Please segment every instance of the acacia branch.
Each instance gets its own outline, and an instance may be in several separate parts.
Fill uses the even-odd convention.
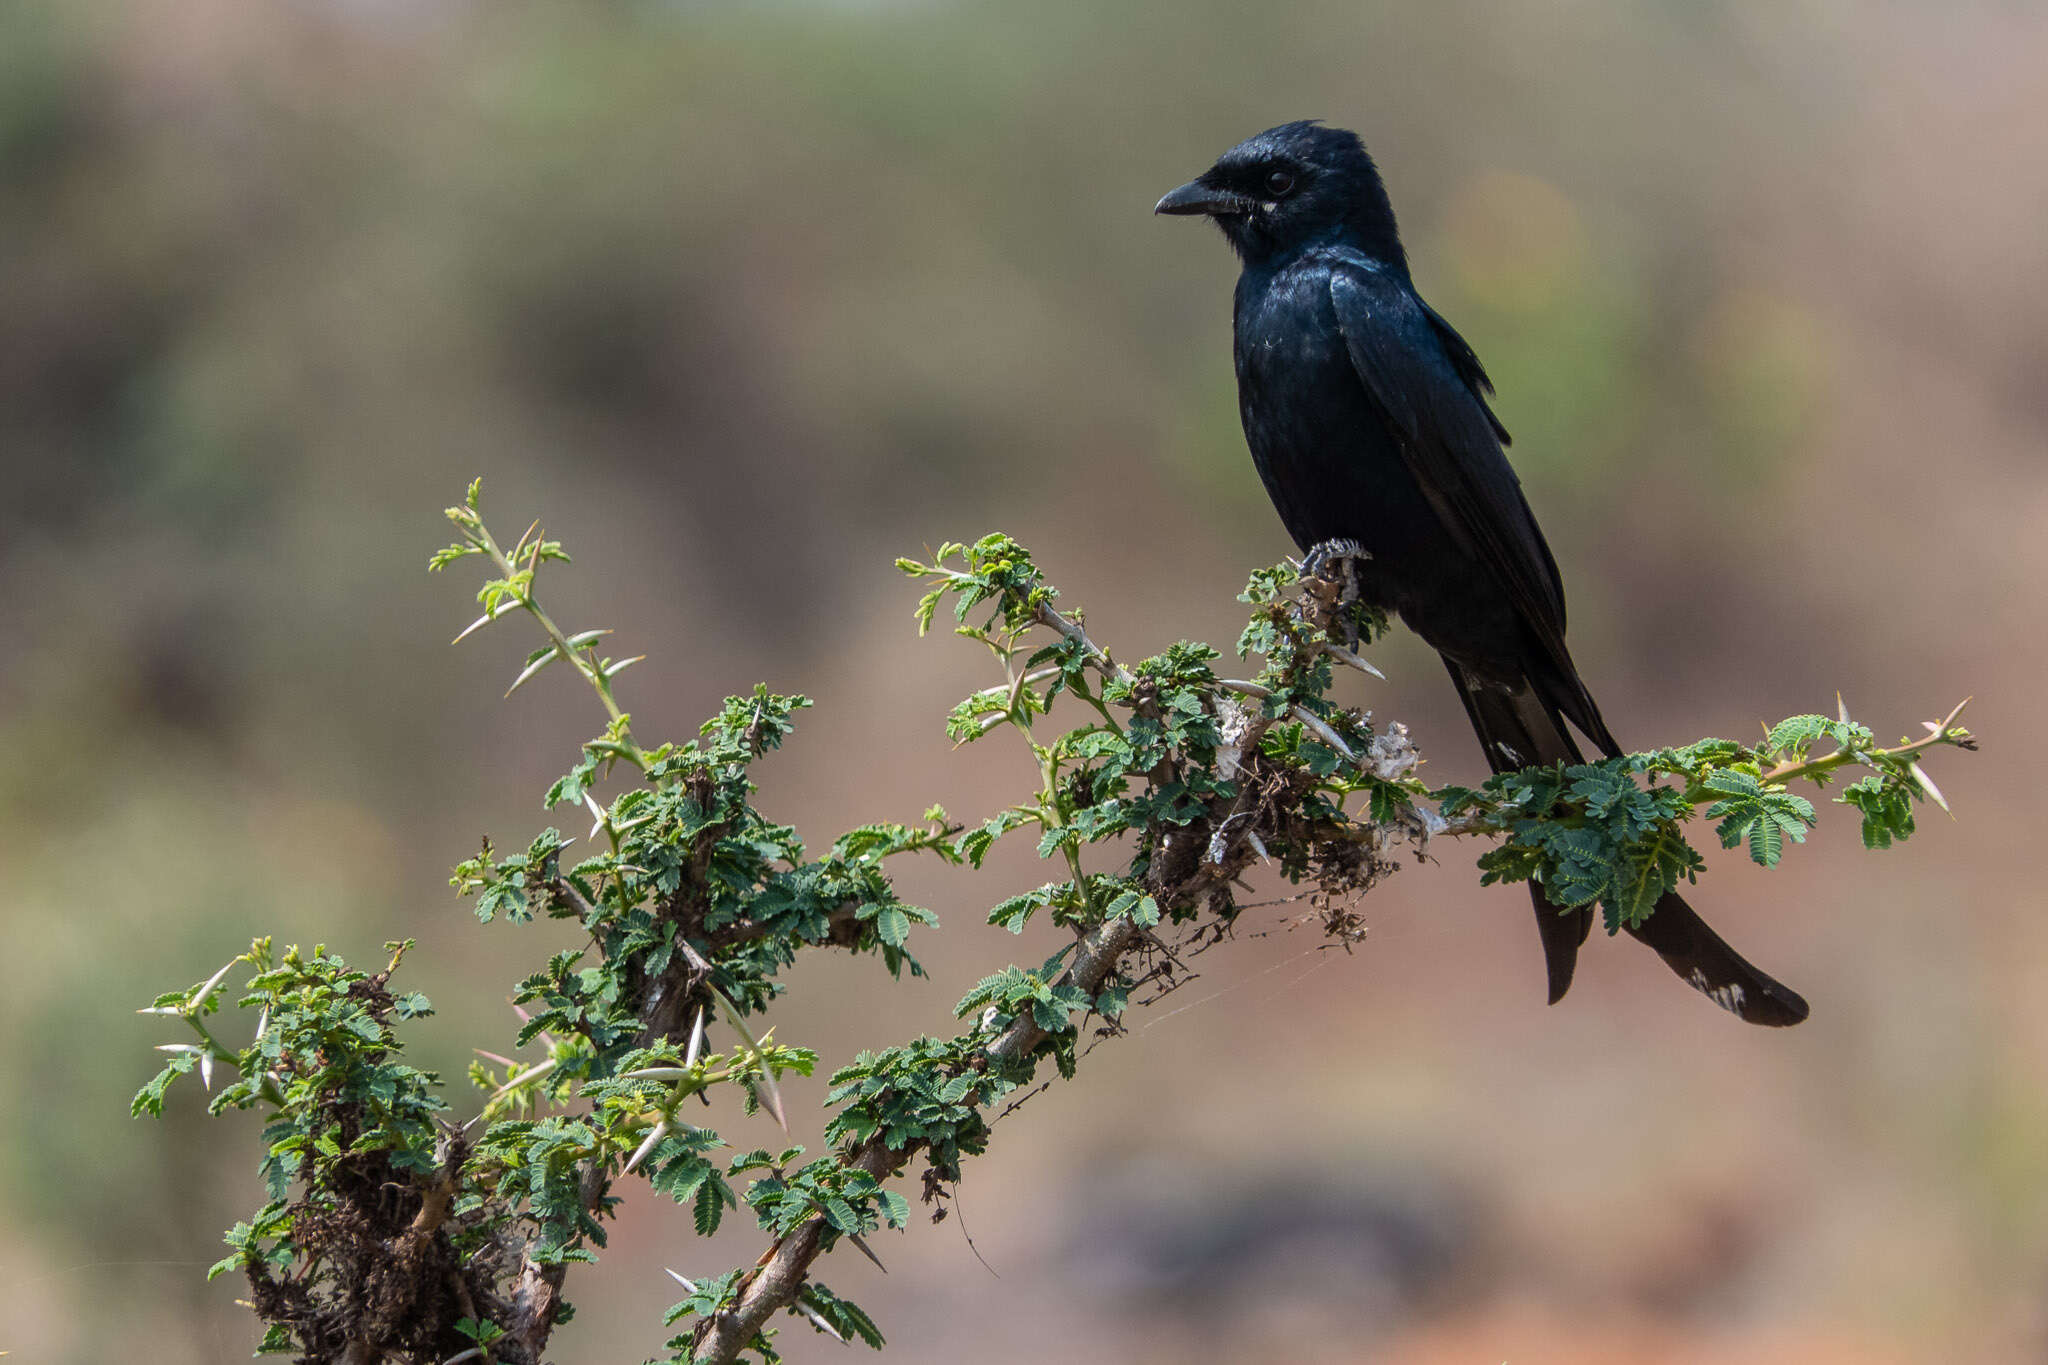
[[[1379,677],[1378,669],[1320,629],[1298,641],[1289,667],[1275,685],[1238,679],[1216,680],[1212,696],[1229,738],[1221,771],[1241,776],[1236,794],[1213,807],[1205,819],[1183,829],[1157,830],[1150,888],[1161,905],[1193,906],[1206,889],[1230,882],[1256,856],[1267,856],[1258,831],[1264,812],[1256,771],[1261,740],[1280,717],[1301,725],[1361,775],[1389,782],[1403,777],[1418,761],[1402,727],[1392,726],[1363,753],[1322,716],[1291,698],[1271,717],[1257,706],[1222,704],[1225,694],[1268,702],[1287,694],[1320,657]],[[806,1311],[801,1300],[814,1264],[836,1239],[832,1224],[819,1212],[773,1243],[741,1281],[737,1299],[701,1322],[692,1345],[692,1360],[705,1365],[736,1361],[784,1310]],[[1126,915],[1093,927],[1083,935],[1060,980],[1093,1000],[1117,974],[1127,955],[1156,938]],[[562,1267],[537,1265],[524,1264],[517,1294],[522,1343],[537,1362],[546,1341],[562,1282]],[[1772,770],[1763,780],[1776,784],[1872,758],[1904,758],[1940,743],[1969,744],[1953,713],[1923,740],[1891,750],[1853,749]],[[1076,646],[1086,666],[1106,680],[1133,688],[1141,681],[1088,636],[1080,621],[1042,601],[1032,605],[1027,623],[1047,628]],[[1015,1016],[980,1051],[986,1067],[1009,1070],[1033,1057],[1053,1036],[1029,1009]],[[886,1183],[926,1150],[923,1137],[893,1147],[879,1131],[838,1157],[844,1168]],[[1500,813],[1480,807],[1449,821],[1417,801],[1399,831],[1423,847],[1436,834],[1500,833]],[[1019,691],[1060,671],[1041,667],[986,692],[1009,691],[1010,705],[979,728],[984,732],[1012,717]],[[586,1205],[594,1208],[610,1185],[609,1162],[599,1162],[585,1176]],[[713,949],[735,945],[766,932],[745,921],[716,936]],[[1334,832],[1336,838],[1385,837],[1361,825]],[[1074,876],[1085,897],[1087,880],[1076,861]]]
[[[729,1365],[753,1341],[774,1315],[796,1304],[814,1262],[823,1252],[828,1223],[818,1214],[773,1245],[756,1267],[737,1303],[706,1321],[693,1348],[696,1365]],[[1085,936],[1063,979],[1091,995],[1098,993],[1122,960],[1144,937],[1144,930],[1125,917],[1097,927]],[[891,1178],[921,1151],[922,1141],[913,1141],[900,1148],[890,1148],[879,1133],[864,1141],[844,1163],[881,1181]],[[1010,1064],[1030,1056],[1049,1036],[1028,1013],[1014,1020],[984,1051],[992,1065]]]
[[[770,1247],[747,1280],[737,1303],[704,1322],[692,1348],[696,1365],[730,1365],[776,1314],[797,1304],[813,1264],[823,1252],[828,1223],[818,1214]],[[1248,781],[1236,797],[1209,821],[1162,837],[1162,843],[1186,842],[1209,855],[1191,859],[1168,856],[1172,849],[1162,847],[1152,879],[1155,897],[1163,904],[1188,901],[1206,884],[1230,879],[1248,860],[1257,837],[1250,819],[1259,802]],[[1125,957],[1150,937],[1144,928],[1127,916],[1099,924],[1083,935],[1061,979],[1092,998],[1110,981]],[[1014,1018],[982,1051],[990,1067],[1009,1067],[1029,1057],[1052,1036],[1027,1012]],[[893,1149],[878,1131],[844,1159],[847,1166],[882,1181],[896,1175],[925,1145],[919,1139]],[[1039,621],[1080,645],[1094,667],[1106,675],[1128,681],[1133,677],[1090,640],[1077,623],[1041,604]],[[1239,740],[1245,754],[1255,754],[1271,719],[1254,717]],[[1210,829],[1228,837],[1211,838]]]
[[[1068,617],[1046,602],[1039,602],[1034,609],[1034,619],[1080,646],[1089,663],[1104,677],[1127,684],[1134,681],[1133,675],[1112,659],[1110,655],[1093,641],[1078,622]]]
[[[1912,805],[1923,798],[1946,805],[1916,756],[1939,745],[1975,748],[1959,706],[1927,738],[1880,749],[1845,713],[1840,727],[1804,717],[1773,733],[1808,738],[1747,748],[1724,741],[1500,776],[1482,793],[1428,792],[1406,728],[1336,705],[1324,660],[1378,676],[1352,646],[1373,620],[1350,610],[1356,595],[1335,580],[1301,579],[1301,597],[1285,601],[1285,573],[1256,575],[1244,599],[1256,605],[1241,651],[1265,659],[1257,681],[1215,678],[1206,646],[1181,647],[1127,670],[1052,600],[1030,556],[1006,537],[989,536],[968,551],[967,570],[898,563],[938,582],[918,608],[921,628],[946,593],[958,594],[961,633],[989,644],[1007,679],[955,709],[962,739],[1010,722],[1038,758],[1042,790],[973,833],[945,821],[915,834],[899,824],[856,830],[858,856],[835,848],[830,877],[816,877],[793,830],[767,822],[752,803],[747,766],[790,728],[789,716],[806,701],[757,690],[732,700],[701,731],[705,747],[644,751],[633,740],[592,643],[602,631],[565,634],[538,605],[533,577],[544,562],[567,557],[531,529],[509,551],[483,527],[473,486],[466,508],[451,511],[464,540],[432,560],[486,555],[501,575],[480,592],[485,615],[462,635],[522,608],[537,621],[549,644],[529,656],[517,686],[560,657],[598,692],[610,723],[566,780],[585,785],[594,770],[626,758],[692,814],[636,839],[630,860],[618,824],[585,793],[612,856],[582,889],[553,856],[494,859],[489,846],[456,869],[456,885],[490,905],[509,895],[530,913],[536,891],[591,930],[603,967],[583,970],[569,1000],[602,1003],[543,1023],[572,1032],[608,1061],[605,1086],[582,1088],[584,1134],[494,1125],[477,1144],[480,1167],[461,1135],[446,1128],[429,1164],[417,1142],[407,1149],[417,1175],[351,1184],[356,1168],[309,1168],[297,1208],[369,1212],[376,1262],[331,1261],[307,1218],[282,1233],[237,1231],[263,1319],[296,1335],[308,1358],[364,1364],[406,1357],[541,1365],[561,1305],[566,1263],[553,1253],[595,1235],[623,1178],[659,1149],[677,1106],[714,1082],[738,1081],[782,1121],[766,1035],[757,1041],[734,1001],[773,995],[772,977],[805,947],[901,950],[908,921],[926,912],[905,905],[871,859],[922,848],[979,866],[989,842],[1034,818],[1044,830],[1043,852],[1063,849],[1074,880],[1006,901],[994,919],[1041,907],[1079,937],[1036,972],[1008,968],[980,983],[962,1004],[989,1007],[952,1040],[926,1040],[861,1061],[833,1079],[855,1080],[826,1159],[747,1193],[764,1227],[793,1229],[775,1238],[753,1267],[723,1276],[690,1340],[690,1358],[706,1365],[737,1360],[770,1333],[769,1320],[786,1309],[839,1338],[838,1326],[868,1327],[852,1306],[806,1286],[817,1258],[861,1229],[899,1221],[902,1204],[878,1189],[922,1159],[927,1200],[942,1197],[992,1125],[1049,1084],[1034,1073],[1049,1056],[1070,1076],[1097,1015],[1121,1034],[1124,1002],[1157,983],[1152,999],[1178,985],[1176,947],[1215,945],[1247,907],[1236,897],[1255,858],[1310,888],[1330,938],[1350,944],[1364,931],[1350,903],[1393,867],[1388,850],[1440,834],[1504,835],[1511,850],[1483,863],[1491,879],[1543,883],[1590,839],[1611,881],[1597,893],[1612,906],[1618,879],[1651,843],[1623,821],[1646,778],[1657,791],[1654,839],[1701,813],[1675,802],[1663,779],[1680,779],[1683,803],[1722,801],[1720,835],[1731,847],[1744,828],[1796,831],[1813,809],[1784,785],[1859,763],[1875,777],[1844,794],[1862,812],[1866,842],[1882,846],[1913,833]],[[137,1112],[161,1112],[162,1092],[180,1073],[231,1066],[237,1108],[267,1103],[348,1137],[364,1114],[417,1113],[433,1108],[433,1076],[393,1065],[406,1109],[368,1090],[332,1087],[309,1100],[286,1096],[282,1073],[256,1046],[223,1049],[201,1019],[222,977],[161,998],[146,1012],[185,1017],[200,1041],[165,1045],[175,1055],[135,1102]],[[286,959],[319,1017],[353,1025],[367,1000],[379,1028],[393,1000],[384,987],[404,948],[362,982],[323,953]],[[727,1177],[760,1166],[757,1158],[720,1170],[694,1143],[685,1157],[656,1156],[664,1182],[730,1201]],[[1066,690],[1102,716],[1045,746],[1030,739],[1032,720]],[[484,1108],[514,1089],[566,1101],[569,1053],[513,1075]],[[331,1065],[337,1038],[355,1035],[300,1023],[290,1064],[302,1073]],[[738,1036],[724,1070],[700,1066],[705,1014],[720,1013]],[[1088,872],[1083,848],[1122,837],[1121,872]],[[401,1045],[383,1031],[349,1044],[351,1055],[382,1061]],[[1028,632],[1050,630],[1064,642],[1040,653],[1041,668],[1018,663]],[[752,886],[760,903],[720,913],[726,888]],[[608,1080],[682,1080],[653,1098]],[[647,1050],[681,1067],[609,1064]],[[455,1314],[506,1332],[487,1346]],[[1836,738],[1835,752],[1806,758],[1820,733]],[[267,939],[245,959],[270,971]],[[928,1094],[956,1097],[924,1118]],[[1771,864],[1782,839],[1751,856]],[[419,1205],[382,1192],[409,1186]]]
[[[1359,757],[1348,743],[1325,721],[1297,703],[1290,703],[1285,713],[1291,719],[1303,725],[1334,751],[1355,767],[1360,765]],[[1271,688],[1247,680],[1223,679],[1216,684],[1220,689],[1260,699],[1270,699],[1274,694]]]
[[[1893,747],[1868,749],[1850,745],[1825,756],[1781,764],[1761,775],[1760,781],[1767,785],[1786,785],[1800,779],[1819,779],[1836,768],[1854,764],[1870,764],[1872,760],[1912,759],[1917,754],[1936,747],[1951,746],[1971,750],[1977,746],[1969,730],[1954,724],[1971,699],[1967,698],[1955,706],[1942,721],[1924,723],[1929,732],[1925,737]],[[1913,761],[1910,767],[1923,788],[1931,788],[1929,781]],[[1946,804],[1937,791],[1929,789],[1927,793],[1946,809]]]

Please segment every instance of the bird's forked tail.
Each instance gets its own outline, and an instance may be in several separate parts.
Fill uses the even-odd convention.
[[[1674,973],[1726,1010],[1755,1025],[1784,1026],[1804,1021],[1810,1010],[1804,999],[1748,962],[1713,931],[1675,890],[1661,898],[1650,917],[1626,932],[1655,950]],[[1585,761],[1557,709],[1527,684],[1514,693],[1472,681],[1460,665],[1445,659],[1491,768],[1496,773],[1533,765]],[[1562,910],[1548,901],[1540,884],[1529,884],[1546,963],[1550,1003],[1559,1001],[1571,985],[1578,949],[1591,931],[1592,907]]]

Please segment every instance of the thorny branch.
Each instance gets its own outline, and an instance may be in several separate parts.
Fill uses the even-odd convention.
[[[764,1256],[737,1305],[706,1322],[693,1352],[697,1365],[723,1365],[734,1360],[777,1313],[795,1303],[820,1252],[827,1227],[822,1218],[814,1218],[792,1234],[773,1245]],[[1102,925],[1087,936],[1069,970],[1069,980],[1087,992],[1098,991],[1124,956],[1143,938],[1143,931],[1126,919]],[[892,1150],[878,1134],[864,1143],[848,1162],[850,1167],[884,1180],[893,1176],[918,1155],[919,1143]],[[1013,1061],[1030,1055],[1048,1036],[1027,1016],[1016,1021],[985,1049],[991,1061]]]
[[[776,1313],[795,1303],[826,1240],[823,1219],[815,1219],[769,1247],[734,1306],[705,1323],[696,1338],[693,1359],[703,1365],[722,1365],[736,1359]],[[1266,856],[1258,830],[1259,787],[1249,780],[1235,799],[1204,822],[1166,837],[1165,843],[1200,844],[1200,856],[1191,859],[1166,846],[1153,864],[1152,888],[1162,904],[1187,902],[1207,884],[1233,881],[1253,855]],[[1289,702],[1278,714],[1302,726],[1362,775],[1393,782],[1406,778],[1419,760],[1402,726],[1389,724],[1362,755],[1330,723],[1298,703]],[[1411,801],[1395,827],[1361,826],[1349,833],[1372,840],[1374,855],[1354,889],[1364,889],[1384,865],[1375,860],[1393,840],[1405,837],[1422,853],[1433,836],[1501,832],[1502,816],[1479,808],[1448,820],[1426,803]],[[1116,975],[1125,958],[1156,938],[1127,919],[1115,919],[1089,929],[1063,979],[1091,996]],[[1943,721],[1929,724],[1928,738],[1895,749],[1847,748],[1823,758],[1779,765],[1762,775],[1766,785],[1819,776],[1846,764],[1901,757],[1941,744],[1974,747],[1954,723],[1960,706]],[[1090,667],[1102,676],[1129,685],[1134,677],[1089,637],[1078,621],[1041,602],[1034,605],[1032,620],[1079,646]],[[1258,755],[1261,740],[1275,720],[1258,707],[1220,708],[1233,764]],[[1028,1013],[1012,1022],[984,1051],[992,1063],[1029,1057],[1049,1036]],[[877,1134],[848,1158],[855,1167],[884,1179],[897,1173],[918,1154],[917,1142],[891,1149]],[[1313,639],[1296,660],[1296,669],[1310,666],[1318,655],[1378,677],[1378,670],[1348,647],[1325,637]],[[1218,692],[1270,703],[1277,688],[1245,680],[1221,679],[1214,684]],[[1915,764],[1913,772],[1934,800],[1941,799]]]
[[[882,953],[897,971],[908,923],[931,916],[898,900],[878,858],[915,849],[975,864],[1002,832],[1035,823],[1074,876],[1003,904],[1044,907],[1077,937],[1034,974],[1007,967],[961,1003],[982,1021],[953,1040],[919,1040],[902,1069],[843,1072],[899,1098],[944,1085],[949,1118],[894,1130],[849,1100],[835,1118],[837,1152],[791,1175],[776,1157],[747,1197],[775,1237],[755,1265],[684,1310],[702,1315],[684,1346],[693,1365],[719,1365],[770,1347],[769,1320],[790,1309],[842,1340],[827,1315],[878,1342],[865,1316],[809,1279],[816,1260],[842,1237],[872,1257],[859,1231],[880,1226],[881,1186],[923,1156],[927,1201],[941,1197],[995,1120],[1032,1094],[1035,1063],[1050,1056],[1071,1076],[1081,1025],[1099,1017],[1109,1038],[1138,987],[1186,976],[1176,945],[1200,952],[1232,936],[1247,869],[1266,861],[1307,891],[1333,944],[1349,946],[1365,932],[1350,902],[1393,868],[1399,845],[1423,855],[1435,835],[1485,833],[1501,843],[1480,861],[1491,879],[1538,879],[1557,870],[1540,839],[1588,832],[1591,787],[1657,802],[1669,829],[1701,805],[1728,845],[1762,820],[1797,837],[1814,812],[1785,786],[1859,764],[1874,774],[1849,790],[1873,847],[1910,834],[1912,801],[1945,802],[1917,760],[1935,746],[1975,747],[1954,710],[1919,740],[1883,749],[1847,718],[1795,717],[1757,749],[1722,741],[1498,778],[1482,793],[1425,787],[1406,727],[1337,706],[1327,695],[1334,665],[1380,676],[1353,646],[1373,624],[1341,581],[1272,570],[1255,575],[1244,599],[1256,605],[1239,652],[1266,660],[1257,680],[1216,678],[1207,646],[1185,644],[1126,669],[1060,609],[1027,552],[1001,535],[940,551],[941,566],[899,564],[940,584],[920,604],[920,622],[953,593],[964,633],[995,650],[1007,680],[963,702],[951,723],[964,741],[1008,722],[1023,731],[1039,764],[1041,791],[973,831],[930,811],[926,828],[863,826],[820,862],[754,808],[748,764],[780,740],[802,698],[733,698],[691,745],[642,749],[609,684],[625,665],[596,657],[601,631],[562,632],[534,598],[534,574],[562,551],[531,528],[509,552],[483,526],[473,485],[467,507],[449,510],[465,538],[434,561],[484,554],[500,574],[478,594],[486,614],[462,634],[523,608],[548,636],[513,685],[564,659],[596,690],[612,723],[548,799],[588,805],[609,849],[565,871],[560,833],[548,829],[525,858],[484,854],[456,871],[486,921],[493,896],[583,924],[603,966],[570,973],[571,953],[522,985],[522,1000],[550,1002],[549,1060],[512,1069],[491,1098],[590,1107],[534,1123],[492,1123],[478,1139],[444,1124],[430,1161],[414,1146],[406,1176],[368,1184],[395,1233],[383,1241],[433,1272],[440,1301],[373,1321],[351,1308],[358,1272],[317,1271],[288,1223],[230,1234],[242,1266],[291,1310],[257,1308],[276,1334],[289,1321],[310,1361],[445,1360],[445,1343],[486,1327],[496,1334],[451,1358],[540,1365],[557,1318],[569,1259],[600,1243],[615,1184],[642,1163],[697,1164],[696,1190],[734,1201],[723,1176],[763,1167],[753,1156],[722,1170],[694,1155],[648,1155],[679,1130],[718,1146],[717,1134],[676,1121],[673,1105],[735,1080],[786,1126],[770,1056],[812,1055],[756,1038],[743,1017],[774,998],[774,972],[807,946]],[[342,1115],[344,1147],[364,1099],[293,1101],[275,1064],[222,1047],[202,1019],[226,969],[199,987],[161,997],[150,1012],[181,1017],[201,1041],[164,1045],[174,1060],[135,1104],[157,1113],[172,1076],[225,1061],[238,1072],[236,1107],[269,1104],[317,1137],[329,1111]],[[339,1010],[366,999],[378,1028],[351,1044],[365,1065],[383,1066],[402,1046],[384,1024],[399,1003],[379,976],[357,982],[337,959],[290,953],[282,975],[326,989]],[[543,1216],[540,1191],[507,1194],[494,1181],[540,1178],[502,1144],[549,1125],[578,1128]],[[1028,732],[1064,689],[1102,717],[1043,745]],[[648,779],[605,809],[585,789],[620,759]],[[388,1066],[412,1115],[438,1108],[428,1074]],[[706,1016],[724,1020],[737,1044],[725,1063],[699,1065]],[[1086,871],[1081,852],[1110,838],[1132,860],[1122,874]],[[576,996],[570,975],[607,981],[608,1004]],[[617,1089],[685,1076],[664,1101]],[[301,1209],[317,1213],[318,1177],[300,1175]],[[1034,628],[1065,641],[1024,658]],[[676,875],[658,887],[644,863],[666,860]],[[325,1067],[330,1044],[314,1038],[305,1065]],[[833,1193],[859,1178],[858,1214]],[[768,1203],[815,1180],[771,1219]],[[985,627],[965,622],[975,605],[994,611]],[[1825,735],[1837,750],[1809,758],[1808,745]],[[645,831],[663,801],[667,834]],[[890,1223],[908,1206],[891,1192]]]
[[[1265,856],[1258,832],[1260,804],[1272,796],[1256,782],[1247,780],[1234,798],[1199,825],[1166,835],[1148,882],[1161,905],[1192,903],[1208,889],[1232,883],[1254,856]],[[823,1252],[827,1225],[815,1216],[796,1231],[772,1244],[751,1273],[737,1303],[703,1323],[692,1348],[694,1365],[727,1365],[738,1357],[777,1313],[797,1303],[813,1264]],[[1160,940],[1126,916],[1095,925],[1084,934],[1061,980],[1093,998],[1134,951]],[[1104,677],[1130,685],[1136,679],[1088,636],[1079,623],[1045,603],[1038,603],[1033,620],[1079,645],[1091,667]],[[1017,1018],[987,1044],[983,1055],[994,1065],[1014,1063],[1030,1056],[1052,1036],[1028,1013]],[[919,1154],[919,1142],[891,1148],[878,1133],[847,1158],[848,1166],[882,1179],[892,1177]],[[1229,739],[1241,755],[1254,755],[1273,720],[1244,707]],[[1305,724],[1356,767],[1362,761],[1325,721],[1292,704],[1284,714]],[[1293,667],[1298,671],[1312,667],[1319,647],[1343,652],[1346,665],[1377,672],[1344,646],[1321,645],[1303,650]],[[1376,856],[1365,859],[1347,890],[1364,891],[1390,865]],[[1222,690],[1262,699],[1273,693],[1259,684],[1223,682]],[[1426,840],[1428,827],[1418,824],[1414,833]],[[1411,747],[1403,770],[1415,762]]]

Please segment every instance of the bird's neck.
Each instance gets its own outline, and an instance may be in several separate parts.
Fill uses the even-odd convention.
[[[1390,218],[1384,225],[1348,226],[1337,238],[1338,243],[1349,247],[1379,264],[1389,272],[1405,280],[1409,278],[1408,260],[1396,229]]]

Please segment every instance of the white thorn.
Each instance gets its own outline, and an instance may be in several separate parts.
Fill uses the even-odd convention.
[[[1384,681],[1386,676],[1376,667],[1357,653],[1345,647],[1326,643],[1325,650],[1342,663],[1367,673]]]
[[[846,1344],[846,1339],[836,1330],[813,1308],[799,1300],[794,1305],[798,1311],[820,1330],[842,1344]]]
[[[203,985],[193,998],[190,1008],[196,1012],[204,1006],[210,996],[234,965],[235,959],[224,965]]]
[[[1948,804],[1940,790],[1917,761],[1909,763],[1909,770],[1927,796],[1937,804],[1946,813],[1952,814]]]
[[[478,629],[510,611],[517,609],[519,605],[518,601],[508,599],[496,608],[487,612],[463,630],[450,644],[458,644]]]
[[[764,1068],[757,1083],[752,1086],[758,1099],[786,1134],[788,1130],[788,1124],[779,1088],[772,1075],[766,1070],[764,1060]]]
[[[622,1174],[630,1174],[666,1134],[669,1127],[665,1119],[656,1123],[623,1168]]]
[[[551,646],[548,652],[528,665],[520,674],[504,695],[508,697],[549,664],[561,656],[559,649]]]
[[[550,1059],[508,1079],[490,1098],[490,1103],[515,1089],[546,1075],[558,1066],[556,1059]]]
[[[672,1269],[664,1267],[664,1272],[689,1292],[693,1294],[699,1291],[696,1283]]]
[[[491,622],[495,617],[495,613],[487,612],[462,630],[451,640],[451,644],[458,644],[483,626]]]
[[[701,1055],[706,1038],[706,1007],[700,1005],[696,1015],[689,1041],[684,1066],[693,1069]]]

